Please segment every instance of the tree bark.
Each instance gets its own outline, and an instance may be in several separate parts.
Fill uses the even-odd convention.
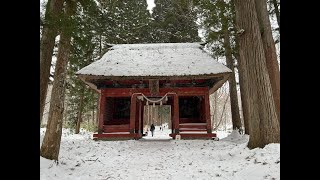
[[[268,12],[267,8],[267,4],[266,0],[255,0],[255,5],[259,23],[261,34],[264,50],[266,61],[267,68],[271,85],[272,89],[273,97],[276,107],[277,115],[280,123],[280,75],[279,68],[274,40],[273,39],[270,21]]]
[[[240,89],[241,101],[243,117],[243,120],[245,129],[244,133],[248,135],[250,134],[249,129],[249,124],[248,107],[247,102],[248,104],[249,94],[248,96],[247,92],[242,85],[246,83],[246,79],[245,75],[241,69],[239,68],[238,68],[239,78]],[[238,62],[238,67],[240,67],[241,67],[240,63],[241,63],[240,57],[238,56],[236,56],[236,58]],[[237,41],[236,43],[238,43]]]
[[[55,78],[53,84],[49,114],[47,128],[40,151],[40,155],[45,158],[53,160],[58,160],[61,138],[63,119],[64,104],[65,92],[65,84],[66,70],[70,52],[71,45],[70,40],[71,42],[71,31],[64,26],[64,28],[61,34],[59,45],[58,55],[55,70]],[[66,9],[66,16],[69,17],[74,13],[75,2],[71,0],[67,0]]]
[[[280,133],[279,122],[277,118],[276,108],[273,99],[272,90],[266,65],[266,60],[262,42],[254,0],[249,0],[245,1],[239,0],[235,0],[236,18],[239,30],[244,30],[244,32],[239,34],[239,41],[240,49],[239,53],[241,62],[240,64],[240,69],[246,78],[246,81],[243,81],[243,91],[246,91],[248,100],[247,102],[248,118],[250,120],[249,127],[250,137],[248,145],[249,148],[254,148],[258,147],[263,148],[266,144],[273,143],[280,143]]]
[[[237,92],[235,75],[234,70],[233,60],[232,56],[230,43],[229,34],[227,27],[225,27],[223,31],[224,31],[224,44],[226,60],[227,67],[231,69],[232,70],[232,74],[230,76],[228,80],[229,82],[229,90],[231,106],[232,120],[233,129],[235,130],[236,129],[240,130],[242,127],[239,111],[239,106]]]
[[[249,129],[250,124],[249,123],[249,113],[247,107],[248,109],[248,101],[250,97],[249,96],[247,92],[242,85],[247,83],[249,82],[244,82],[248,80],[245,73],[242,73],[245,71],[240,68],[244,66],[239,64],[241,64],[241,61],[239,53],[239,36],[236,36],[235,39],[235,50],[234,55],[237,60],[238,64],[239,83],[240,87],[241,105],[242,109],[243,119],[245,130],[245,132],[244,133],[248,135],[250,134]],[[233,19],[233,23],[234,27],[237,27],[236,18],[236,16],[234,16]],[[235,12],[234,0],[230,0],[232,1],[232,7],[231,5],[232,11],[233,12]]]
[[[55,41],[55,37],[57,36],[58,32],[58,28],[57,23],[59,19],[61,12],[62,12],[63,0],[48,0],[46,7],[45,20],[46,23],[43,27],[42,35],[40,45],[40,126],[41,124],[44,110],[45,106],[45,102],[47,93],[49,79],[51,63]]]
[[[82,120],[83,105],[84,95],[84,90],[85,90],[82,84],[81,87],[81,91],[79,105],[77,116],[77,122],[75,132],[75,134],[79,134],[80,130],[80,124]]]

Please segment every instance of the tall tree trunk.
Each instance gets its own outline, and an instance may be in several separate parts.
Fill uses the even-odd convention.
[[[276,15],[277,21],[279,28],[279,33],[280,31],[280,12],[278,7],[278,3],[277,0],[272,0],[273,5],[275,9],[275,13]]]
[[[236,82],[234,70],[233,60],[231,50],[229,35],[228,29],[225,27],[223,31],[224,31],[224,44],[225,52],[227,67],[231,69],[232,70],[232,74],[230,76],[228,80],[229,82],[229,90],[231,106],[232,120],[233,129],[235,130],[236,129],[240,130],[242,127],[239,111],[238,97],[237,94]]]
[[[95,128],[99,129],[99,125],[100,111],[100,102],[101,90],[100,92],[97,99],[96,108],[96,117],[95,124]],[[99,58],[101,59],[103,55],[102,52],[102,41],[101,32],[99,35]]]
[[[66,70],[69,57],[70,49],[71,45],[70,40],[71,42],[71,30],[64,26],[65,29],[61,32],[61,36],[60,38],[58,55],[55,69],[55,73],[52,92],[47,128],[40,151],[40,155],[45,158],[54,160],[58,160],[61,138],[63,119],[64,104],[65,92],[65,84]],[[66,9],[66,16],[69,17],[74,13],[75,2],[71,0],[67,0]]]
[[[243,32],[239,31],[239,39],[240,51],[239,51],[241,63],[239,65],[241,70],[247,79],[241,85],[248,95],[247,107],[248,111],[248,117],[250,121],[249,126],[250,137],[248,145],[249,148],[263,147],[267,144],[272,143],[280,143],[280,133],[279,122],[277,118],[276,108],[274,102],[272,94],[272,90],[266,65],[266,60],[262,42],[254,0],[249,0],[245,1],[239,0],[235,0],[236,17],[239,30],[244,30]]]
[[[79,134],[80,130],[80,124],[82,120],[83,105],[84,97],[84,91],[85,89],[83,85],[81,85],[81,90],[80,99],[78,111],[77,116],[77,122],[75,132],[75,134]]]
[[[249,135],[250,133],[249,118],[248,105],[249,96],[247,92],[242,85],[243,84],[247,83],[245,82],[247,78],[246,79],[246,74],[238,68],[239,78],[240,89],[241,103],[243,119],[244,129],[244,133]],[[240,65],[241,61],[239,56],[237,57],[236,57],[238,61],[238,67],[242,66]]]
[[[246,79],[245,75],[247,75],[239,68],[238,68],[239,78],[240,89],[241,101],[243,117],[243,120],[245,129],[244,133],[248,135],[250,134],[249,129],[249,118],[248,114],[249,114],[247,107],[248,109],[248,105],[249,96],[247,92],[242,85],[243,84],[245,84]],[[242,66],[240,64],[241,62],[240,58],[238,54],[236,54],[236,58],[238,62],[238,67],[240,67]],[[238,44],[237,39],[236,37],[236,44]]]
[[[277,116],[280,122],[280,75],[279,68],[274,40],[273,39],[270,21],[268,12],[267,8],[267,4],[266,0],[255,0],[255,5],[259,23],[264,50],[266,61],[267,68],[271,85],[272,89],[273,97],[275,103],[277,114]]]
[[[48,0],[46,7],[45,20],[45,24],[43,28],[41,40],[40,45],[40,126],[41,124],[44,110],[45,106],[45,102],[47,93],[49,79],[51,63],[55,41],[55,37],[57,36],[58,32],[58,28],[57,23],[59,20],[61,12],[62,12],[63,0]]]
[[[248,109],[248,101],[250,97],[249,96],[243,85],[244,84],[249,82],[244,82],[248,80],[245,73],[243,72],[245,71],[240,68],[244,66],[239,64],[241,64],[241,61],[239,53],[239,38],[237,35],[235,38],[235,50],[234,55],[237,60],[238,64],[239,83],[240,87],[241,105],[242,109],[243,119],[245,130],[245,132],[244,133],[248,135],[250,134],[249,129],[250,124],[249,123],[249,113],[247,107]],[[236,20],[236,16],[234,16],[233,20],[232,18],[233,26],[236,27],[237,27]],[[231,5],[232,11],[233,12],[235,12],[234,0],[230,0],[232,1],[232,7]]]

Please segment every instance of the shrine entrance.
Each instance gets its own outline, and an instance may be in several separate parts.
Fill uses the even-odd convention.
[[[172,124],[171,105],[144,105],[143,119],[142,128],[143,132],[142,133],[142,138],[145,139],[171,139],[173,138],[168,135],[172,133]],[[150,130],[151,124],[154,124],[155,128],[153,137]]]

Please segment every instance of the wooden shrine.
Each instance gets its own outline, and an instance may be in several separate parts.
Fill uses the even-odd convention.
[[[171,117],[170,126],[173,132],[169,135],[174,138],[179,134],[182,139],[200,139],[198,138],[210,139],[216,136],[212,131],[212,118],[210,114],[210,110],[209,95],[214,92],[226,82],[232,70],[219,63],[203,50],[202,44],[196,43],[160,43],[158,44],[121,44],[112,46],[106,54],[99,60],[85,67],[77,72],[78,77],[100,94],[99,106],[99,128],[98,133],[93,134],[94,139],[138,139],[142,138],[144,132],[142,127],[146,126],[144,119],[144,108],[148,105],[169,105],[171,108],[170,115]]]

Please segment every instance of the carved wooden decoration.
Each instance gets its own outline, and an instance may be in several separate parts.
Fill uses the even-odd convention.
[[[157,79],[150,79],[149,82],[149,89],[152,96],[156,96],[159,95],[159,80]]]

